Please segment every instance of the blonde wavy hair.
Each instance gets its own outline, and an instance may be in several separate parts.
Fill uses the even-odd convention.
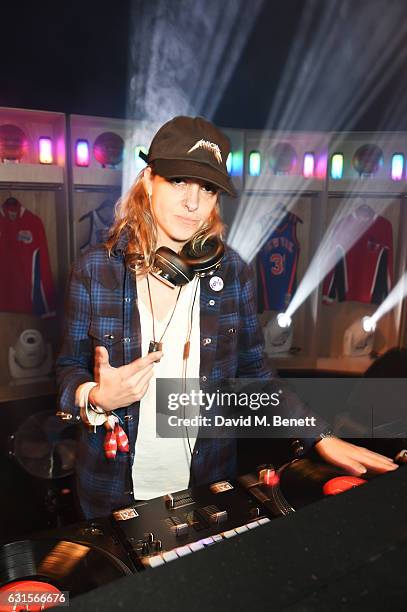
[[[144,275],[150,272],[153,266],[155,252],[157,248],[157,227],[150,201],[143,179],[144,168],[138,175],[135,181],[126,194],[119,199],[115,208],[115,218],[105,245],[110,255],[115,246],[123,233],[127,235],[127,242],[125,254],[126,263],[131,270]],[[194,250],[202,248],[206,241],[215,237],[222,239],[224,234],[225,227],[221,219],[218,199],[212,212],[205,224],[191,237],[190,242]],[[152,163],[151,168],[154,176],[154,168]]]

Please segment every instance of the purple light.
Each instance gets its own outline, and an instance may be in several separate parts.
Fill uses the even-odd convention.
[[[90,157],[89,152],[89,144],[87,140],[77,140],[76,145],[76,152],[75,157],[76,161],[76,165],[82,167],[89,167],[89,161]]]
[[[312,178],[314,174],[315,157],[313,153],[308,152],[304,154],[303,169],[303,176],[306,178]]]
[[[45,137],[41,137],[39,140],[39,159],[40,163],[45,164],[52,164],[53,162],[52,143],[51,138]]]
[[[396,153],[392,156],[391,173],[392,180],[396,181],[400,181],[403,177],[404,159],[404,155],[399,153]]]

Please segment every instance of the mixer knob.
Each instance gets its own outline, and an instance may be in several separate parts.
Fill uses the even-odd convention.
[[[222,523],[226,521],[227,521],[228,517],[227,511],[223,510],[225,511],[219,511],[211,513],[209,517],[210,518],[210,522],[218,524]]]
[[[151,532],[149,533],[145,533],[144,535],[145,539],[148,543],[152,543],[153,542],[155,538],[153,533]]]
[[[171,494],[166,494],[164,498],[165,503],[168,508],[173,509],[175,504],[173,495]]]
[[[175,526],[175,532],[176,536],[180,536],[185,535],[188,531],[189,527],[187,523],[181,523]]]
[[[153,540],[151,543],[151,548],[152,552],[161,552],[162,548],[162,541],[160,540]]]

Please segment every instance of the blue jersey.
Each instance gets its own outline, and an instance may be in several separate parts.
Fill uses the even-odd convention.
[[[258,313],[267,310],[285,311],[295,290],[297,265],[300,251],[300,246],[296,236],[296,226],[300,219],[294,213],[287,213],[278,226],[273,231],[259,252],[257,258]]]

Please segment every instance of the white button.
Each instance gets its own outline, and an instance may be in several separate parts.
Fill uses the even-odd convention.
[[[126,337],[123,339],[125,343],[129,343],[130,342],[130,338],[128,337]]]
[[[206,376],[202,376],[201,379],[204,383],[205,382],[207,381],[207,377]]]
[[[229,538],[233,537],[238,534],[237,533],[234,529],[230,530],[229,530],[223,533],[223,536],[228,539]]]
[[[189,546],[191,549],[191,550],[195,552],[195,551],[199,550],[204,549],[204,546],[202,542],[198,541],[190,544]]]
[[[212,537],[208,537],[201,540],[201,541],[204,545],[205,546],[209,546],[215,543],[215,541]]]
[[[269,518],[262,518],[258,520],[259,524],[265,524],[271,521],[270,520]]]
[[[151,567],[156,567],[164,564],[165,563],[163,559],[160,555],[156,555],[158,556],[154,556],[148,559],[148,563],[150,566]]]
[[[129,297],[125,297],[124,300],[127,304],[128,303],[131,301],[131,298]]]
[[[236,528],[236,530],[237,533],[242,533],[248,530],[249,529],[245,526],[247,525],[243,525]]]
[[[248,524],[247,525],[248,529],[253,529],[261,525],[260,524],[258,521],[254,521]]]
[[[215,304],[215,300],[211,299],[208,304],[211,306],[214,306]]]
[[[188,546],[182,546],[184,547],[179,547],[175,549],[175,551],[179,557],[181,557],[190,554],[192,552]]]
[[[173,550],[172,551],[168,551],[163,553],[162,556],[166,562],[169,562],[178,558],[178,557],[177,553]]]
[[[209,345],[211,342],[211,338],[204,338],[202,343],[203,343],[204,346]]]

